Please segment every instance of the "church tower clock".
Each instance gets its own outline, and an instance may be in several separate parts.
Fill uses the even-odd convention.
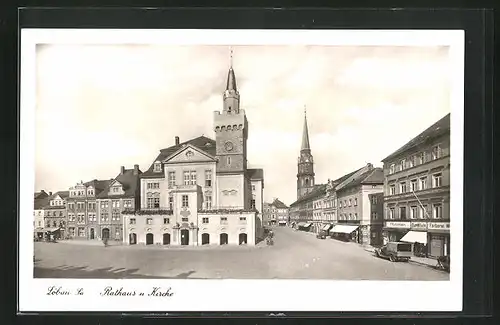
[[[308,131],[307,119],[306,110],[304,113],[304,125],[303,130],[302,143],[300,153],[298,160],[297,187],[297,199],[310,192],[311,192],[314,187],[315,183],[314,163],[313,158],[310,147]]]

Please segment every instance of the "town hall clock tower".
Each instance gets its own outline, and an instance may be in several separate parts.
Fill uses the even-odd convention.
[[[306,112],[304,112],[304,125],[303,130],[302,143],[300,153],[298,160],[297,187],[297,199],[312,191],[314,187],[315,183],[314,163],[310,148],[308,131],[307,118]]]
[[[247,152],[248,124],[244,109],[240,109],[240,96],[237,88],[235,74],[231,63],[228,74],[226,88],[223,94],[223,110],[214,112],[214,123],[216,143],[217,173],[217,206],[224,208],[249,208],[250,202],[249,198],[251,187],[250,183],[246,176],[247,164]]]

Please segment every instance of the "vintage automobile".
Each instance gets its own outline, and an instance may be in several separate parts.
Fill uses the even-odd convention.
[[[376,248],[374,252],[376,257],[387,259],[392,262],[403,261],[408,262],[412,255],[412,244],[403,242],[390,242],[380,248]]]
[[[326,233],[325,231],[321,231],[317,234],[316,238],[321,239],[326,239],[327,234]]]

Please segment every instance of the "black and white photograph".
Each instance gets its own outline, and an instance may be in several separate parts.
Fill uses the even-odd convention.
[[[462,295],[463,77],[464,31],[407,31],[163,30],[56,30],[31,29],[21,33],[21,111],[20,304],[45,310],[123,310],[123,300],[134,310],[170,308],[187,311],[203,304],[209,311],[221,299],[232,300],[223,309],[244,310],[297,308],[308,310],[460,310]],[[309,298],[291,300],[296,291]],[[169,297],[167,303],[154,296]],[[79,298],[78,289],[87,293]],[[122,296],[110,301],[107,296]]]

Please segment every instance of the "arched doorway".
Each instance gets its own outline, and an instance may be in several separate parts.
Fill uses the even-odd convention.
[[[109,228],[103,228],[102,231],[102,239],[106,239],[104,238],[109,239],[110,237],[110,232]]]
[[[205,245],[210,243],[210,239],[209,239],[210,237],[208,233],[203,233],[201,238],[202,240],[202,245]]]
[[[154,235],[150,233],[149,233],[147,234],[146,235],[146,245],[152,245],[154,242]]]
[[[134,233],[130,233],[129,236],[129,243],[130,245],[134,245],[137,244],[137,235]]]
[[[220,236],[220,245],[224,245],[228,244],[228,234],[226,233],[221,233]]]
[[[170,234],[168,233],[164,233],[163,236],[163,245],[170,245]]]
[[[180,233],[181,233],[181,245],[189,245],[189,230],[185,229],[182,229]]]
[[[95,232],[94,228],[91,228],[90,231],[90,239],[95,239]]]
[[[239,236],[239,245],[247,244],[247,234],[245,233],[240,233]]]

